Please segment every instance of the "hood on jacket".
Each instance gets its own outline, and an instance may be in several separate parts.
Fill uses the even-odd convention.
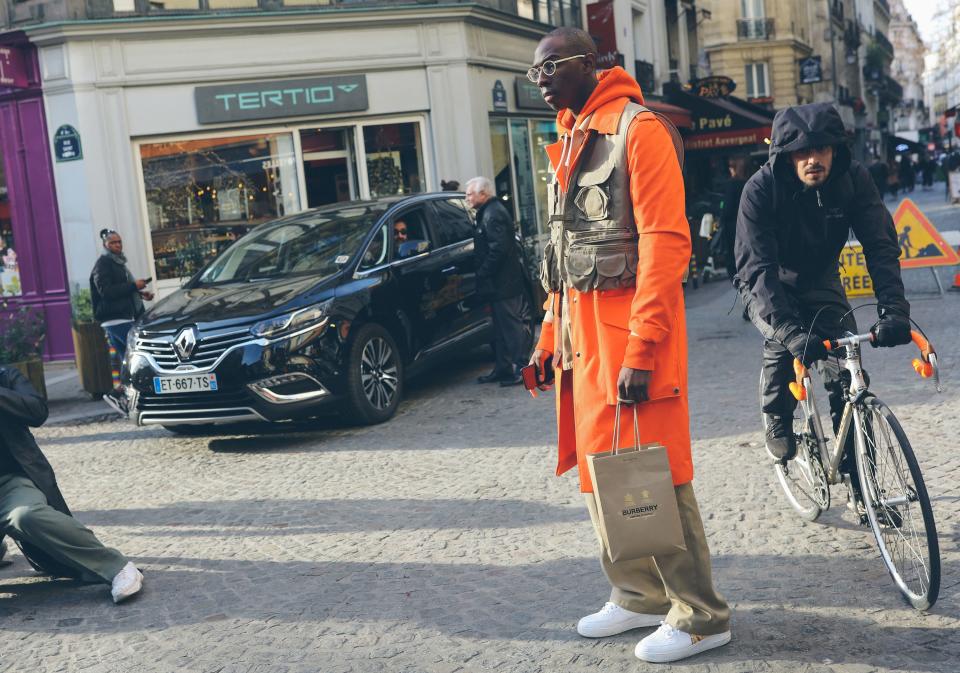
[[[785,108],[777,112],[773,120],[771,144],[769,152],[769,160],[775,173],[782,176],[789,175],[799,184],[799,180],[789,162],[789,156],[784,160],[780,160],[781,156],[812,147],[829,145],[834,147],[834,157],[828,181],[832,181],[835,175],[843,174],[848,170],[851,160],[844,124],[836,108],[831,103],[815,103]]]
[[[588,115],[609,103],[623,98],[624,107],[628,99],[642,105],[644,102],[642,92],[638,83],[622,67],[616,66],[610,69],[597,72],[598,85],[593,92],[580,113],[581,117]],[[557,125],[561,134],[570,132],[576,123],[577,117],[569,107],[559,111],[557,117]]]

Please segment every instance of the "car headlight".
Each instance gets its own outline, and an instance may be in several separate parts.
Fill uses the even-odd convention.
[[[257,337],[272,337],[295,332],[314,327],[318,328],[324,325],[329,319],[326,311],[328,303],[311,306],[291,313],[281,315],[258,322],[251,327],[251,333]]]
[[[132,353],[136,351],[136,343],[139,335],[139,331],[137,327],[131,327],[127,334],[126,345],[126,353]]]

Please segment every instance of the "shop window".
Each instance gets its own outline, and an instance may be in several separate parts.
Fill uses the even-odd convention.
[[[190,276],[255,225],[300,210],[292,135],[273,134],[210,139],[188,140],[141,145],[141,154],[149,222],[156,265],[155,278],[163,280]]]
[[[171,11],[198,10],[202,8],[200,0],[150,0],[149,5],[151,11]]]
[[[354,148],[354,128],[345,129],[312,129],[300,131],[300,137],[306,193],[307,207],[312,208],[328,204],[352,200],[359,198],[356,171],[356,154]]]
[[[510,158],[510,144],[506,119],[491,119],[490,124],[490,135],[494,170],[493,177],[497,197],[501,199],[510,214],[515,212],[513,182]]]
[[[366,156],[367,174],[371,198],[424,192],[424,181],[422,153],[419,129],[419,124],[411,122],[364,126],[363,131]]]
[[[459,243],[474,238],[474,225],[468,213],[466,204],[463,199],[449,199],[432,202],[435,210],[435,229],[438,248]]]
[[[0,297],[20,296],[22,292],[18,258],[15,248],[15,243],[11,215],[11,208],[3,160],[0,156]]]
[[[229,9],[254,8],[258,7],[258,0],[207,0],[207,8],[212,10]]]

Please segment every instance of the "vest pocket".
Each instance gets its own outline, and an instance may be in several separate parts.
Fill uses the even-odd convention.
[[[581,292],[616,289],[635,285],[638,251],[636,240],[633,236],[626,240],[621,235],[608,239],[598,239],[570,243],[565,261],[566,279],[568,285]]]
[[[610,187],[609,183],[615,164],[612,154],[605,162],[595,168],[582,170],[577,179],[579,189],[574,200],[574,204],[582,213],[585,220],[590,221],[604,220],[609,218]]]

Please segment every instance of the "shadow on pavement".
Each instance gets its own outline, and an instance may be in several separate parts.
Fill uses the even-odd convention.
[[[162,507],[109,510],[90,510],[73,512],[87,526],[137,526],[139,535],[174,536],[250,536],[293,535],[434,529],[463,530],[520,528],[555,523],[587,521],[586,510],[580,506],[561,507],[534,501],[510,499],[484,499],[480,500],[444,499],[426,500],[418,499],[256,500],[245,499],[233,501],[201,501],[181,502]],[[154,529],[150,526],[175,527],[171,530]]]
[[[426,638],[436,633],[479,641],[578,642],[586,654],[623,645],[626,657],[642,631],[597,641],[581,639],[574,633],[577,619],[601,605],[608,589],[594,557],[508,566],[475,563],[305,562],[262,562],[165,557],[137,558],[146,575],[144,595],[121,608],[110,605],[103,586],[71,587],[60,582],[0,583],[0,592],[14,596],[2,601],[7,617],[4,625],[7,632],[110,633],[219,621],[313,623],[333,624],[346,637],[372,625],[379,630],[409,623]],[[895,590],[876,559],[840,559],[824,556],[791,556],[790,571],[775,577],[771,574],[785,559],[763,556],[719,556],[714,562],[718,586],[729,598],[744,600],[744,608],[734,607],[734,644],[689,663],[767,661],[840,665],[846,664],[900,671],[943,671],[944,663],[960,657],[960,646],[952,626],[940,626],[958,617],[956,605],[936,606],[928,628],[896,626],[896,610],[910,610],[895,603]],[[849,577],[858,577],[858,596],[837,592],[831,604],[811,603],[814,587],[833,582],[849,587]],[[876,606],[880,622],[844,615],[852,602],[862,609]],[[182,597],[197,596],[194,607]],[[952,574],[959,569],[951,565],[944,572]]]

